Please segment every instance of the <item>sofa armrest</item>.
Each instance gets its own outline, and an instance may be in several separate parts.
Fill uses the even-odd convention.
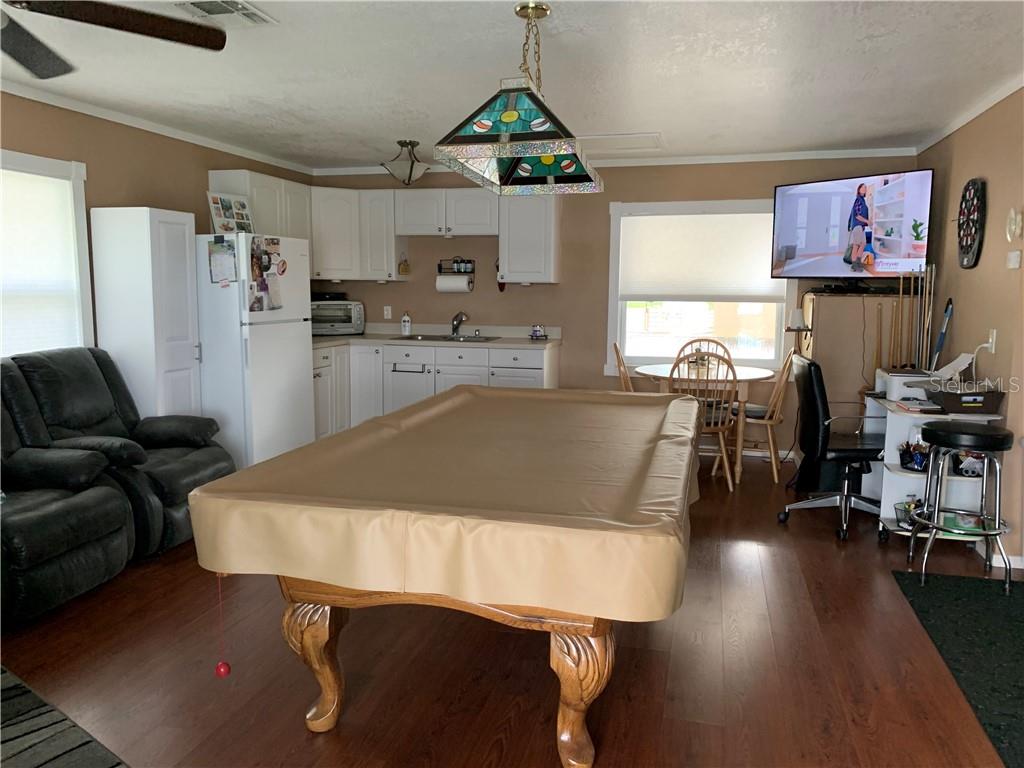
[[[144,464],[148,460],[144,448],[136,442],[127,438],[115,436],[93,435],[84,435],[76,437],[56,440],[51,443],[52,447],[57,448],[77,449],[98,452],[104,455],[111,466],[124,467]]]
[[[133,431],[132,438],[148,448],[173,447],[181,446],[202,447],[208,445],[219,430],[219,425],[215,419],[206,417],[179,415],[167,415],[165,416],[147,417],[141,420]]]
[[[11,490],[24,490],[57,488],[75,491],[89,487],[108,464],[106,457],[98,452],[86,450],[54,448],[21,448],[3,461],[3,486]]]

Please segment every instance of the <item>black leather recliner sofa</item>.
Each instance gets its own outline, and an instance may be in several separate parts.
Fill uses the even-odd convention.
[[[131,509],[127,497],[113,480],[102,473],[108,462],[102,454],[84,450],[23,447],[5,403],[2,409],[2,457],[0,467],[4,500],[0,504],[0,579],[2,583],[2,608],[4,625],[28,620],[113,578],[124,569],[134,545]]]
[[[220,428],[213,418],[173,415],[141,418],[125,382],[109,354],[97,348],[67,348],[12,356],[3,362],[3,397],[23,443],[29,447],[85,449],[102,453],[110,463],[105,472],[117,482],[131,502],[135,537],[133,558],[162,552],[193,537],[186,497],[194,488],[235,471],[231,456],[212,439]]]

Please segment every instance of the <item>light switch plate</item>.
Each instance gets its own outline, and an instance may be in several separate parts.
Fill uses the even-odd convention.
[[[392,319],[392,309],[391,305],[384,305],[383,309],[384,319],[388,320]]]
[[[1022,250],[1015,250],[1007,252],[1007,269],[1020,269],[1022,264]]]

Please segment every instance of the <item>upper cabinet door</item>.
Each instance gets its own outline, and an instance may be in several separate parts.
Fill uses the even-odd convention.
[[[284,190],[284,181],[273,177],[252,173],[250,177],[250,188],[249,193],[254,229],[257,234],[269,235],[286,236]]]
[[[445,203],[446,215],[445,234],[454,236],[467,235],[498,235],[499,196],[488,190],[480,188],[470,188],[468,189],[445,189]]]
[[[558,283],[558,245],[559,234],[558,217],[561,201],[554,195],[536,196],[504,196],[500,197],[499,234],[499,281],[510,283]]]
[[[400,236],[419,235],[443,235],[445,230],[445,189],[421,189],[417,190],[395,190],[395,234]]]
[[[311,191],[309,186],[286,180],[283,185],[284,225],[283,236],[304,239],[308,241],[311,239]]]
[[[395,280],[397,276],[395,252],[395,190],[359,190],[361,277],[365,279],[382,280]]]
[[[312,187],[312,279],[360,279],[359,194],[357,190],[317,187]]]

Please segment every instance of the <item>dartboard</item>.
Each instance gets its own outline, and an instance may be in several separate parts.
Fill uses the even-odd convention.
[[[961,198],[957,222],[959,261],[961,268],[972,268],[976,265],[981,251],[984,231],[986,207],[985,198],[985,183],[984,179],[974,178],[965,183]]]

